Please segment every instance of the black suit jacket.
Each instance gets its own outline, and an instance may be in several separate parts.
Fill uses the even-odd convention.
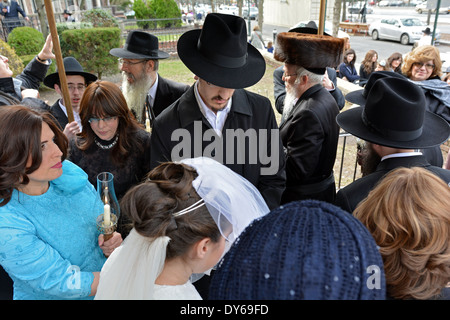
[[[51,107],[50,109],[50,113],[54,116],[57,121],[57,122],[59,125],[61,130],[63,131],[65,127],[68,123],[68,118],[64,112],[61,108],[59,104],[60,99],[58,99]]]
[[[430,165],[423,154],[422,156],[400,157],[386,159],[380,162],[375,172],[359,179],[349,185],[338,191],[335,204],[339,206],[343,209],[351,213],[353,212],[359,203],[367,197],[369,193],[382,178],[390,171],[400,167],[422,167],[434,173],[447,183],[450,183],[450,171],[442,168]]]
[[[320,84],[316,84],[303,93],[297,102],[292,113],[280,126],[280,134],[286,153],[286,173],[287,179],[286,190],[283,196],[282,203],[309,198],[333,202],[335,198],[335,189],[334,185],[324,192],[312,193],[300,192],[297,187],[321,182],[332,174],[335,160],[339,135],[339,127],[335,119],[339,112],[336,102],[326,89]]]
[[[251,182],[261,193],[270,209],[276,208],[280,203],[282,193],[285,187],[285,160],[281,141],[278,134],[278,128],[270,100],[260,95],[241,89],[235,90],[232,99],[232,106],[224,125],[222,132],[222,145],[216,148],[213,147],[218,137],[207,120],[202,113],[195,97],[194,86],[189,89],[185,94],[156,118],[152,131],[151,140],[151,170],[162,162],[179,160],[181,158],[192,158],[202,156],[209,156],[222,163]],[[242,129],[244,133],[249,129],[254,129],[258,134],[256,143],[238,143],[234,140],[227,140],[227,129],[233,132],[237,129]],[[186,142],[183,138],[190,139],[190,150],[183,150],[187,153],[180,155],[179,149],[175,154],[179,159],[172,159],[172,151],[181,148],[180,144]],[[263,160],[260,153],[262,148],[266,148],[269,155],[267,156],[272,162]],[[262,174],[262,167],[276,172],[272,174]],[[186,136],[177,136],[172,141],[172,133],[175,131]],[[203,136],[209,128],[213,136],[208,138]],[[236,159],[242,153],[246,154],[244,161]],[[235,152],[232,160],[227,159],[231,152]],[[257,157],[255,162],[249,160],[251,155]],[[271,156],[272,148],[275,155]],[[219,159],[221,153],[223,162]],[[243,147],[239,151],[237,147]]]
[[[186,84],[179,83],[168,79],[163,78],[159,75],[158,84],[156,95],[153,106],[153,111],[157,117],[163,110],[169,106],[179,98],[184,92],[188,90],[190,86]]]

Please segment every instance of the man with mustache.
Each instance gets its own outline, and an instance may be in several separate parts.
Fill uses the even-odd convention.
[[[207,15],[202,29],[185,32],[178,41],[178,53],[181,60],[195,75],[196,83],[156,119],[152,132],[151,145],[151,167],[154,168],[162,162],[202,156],[209,156],[222,163],[254,184],[262,194],[270,209],[278,206],[285,186],[284,167],[285,161],[275,116],[269,99],[243,89],[253,85],[261,79],[265,71],[265,61],[259,51],[247,42],[245,21],[240,17],[224,14],[213,13]],[[188,140],[188,147],[179,152],[178,146]],[[269,154],[263,154],[269,149]]]
[[[143,31],[131,31],[128,35],[126,42],[123,48],[114,48],[110,50],[110,54],[119,58],[119,65],[122,75],[122,91],[126,99],[128,106],[140,123],[145,124],[147,118],[152,123],[155,117],[159,115],[162,111],[179,98],[190,86],[161,77],[158,73],[159,60],[168,58],[169,54],[159,49],[158,37]]]
[[[244,89],[255,84],[263,77],[266,67],[264,58],[258,50],[247,42],[246,23],[242,17],[227,14],[210,13],[206,17],[202,28],[185,32],[178,41],[177,48],[180,59],[195,75],[196,82],[174,103],[156,118],[152,131],[151,142],[151,168],[167,161],[178,161],[185,158],[198,158],[202,156],[213,158],[245,178],[257,188],[270,209],[278,207],[285,187],[285,160],[274,112],[269,99]],[[194,283],[203,299],[207,299],[209,288],[209,276],[204,276]],[[220,179],[216,183],[222,185]]]

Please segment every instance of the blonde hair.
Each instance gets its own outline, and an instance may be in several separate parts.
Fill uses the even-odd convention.
[[[431,45],[424,45],[418,47],[412,51],[407,54],[404,59],[404,62],[402,66],[402,73],[409,78],[411,78],[413,63],[420,62],[424,63],[432,59],[435,67],[430,77],[431,78],[436,76],[441,77],[442,73],[441,69],[442,67],[442,62],[440,58],[440,54],[439,50],[435,47]]]
[[[450,187],[436,175],[425,169],[418,167],[414,168],[399,168],[390,172],[369,194],[367,198],[360,203],[353,213],[369,230],[380,248],[380,252],[383,257],[388,296],[398,299],[428,299],[437,296],[450,280],[450,207],[449,203],[450,195]]]

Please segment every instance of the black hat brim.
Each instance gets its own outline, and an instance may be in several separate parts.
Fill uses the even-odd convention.
[[[336,118],[338,125],[347,132],[366,141],[388,147],[406,149],[416,149],[433,147],[441,144],[449,138],[449,125],[443,118],[428,111],[425,112],[422,135],[416,139],[408,141],[392,141],[392,139],[386,139],[376,132],[369,129],[362,121],[362,114],[364,107],[355,107],[339,114]]]
[[[245,88],[256,84],[264,75],[266,67],[265,60],[259,51],[253,46],[247,43],[247,61],[242,67],[234,68],[227,68],[216,64],[210,61],[197,49],[197,45],[201,30],[199,29],[185,32],[178,40],[177,48],[178,54],[180,58],[189,70],[202,79],[213,84],[224,88],[239,89]]]
[[[79,75],[84,77],[86,83],[89,83],[97,80],[97,76],[93,74],[85,72],[77,71],[70,71],[65,73],[67,75]],[[56,72],[51,74],[44,78],[43,83],[48,87],[54,89],[54,84],[55,84],[60,81],[59,80],[59,74],[60,73]]]
[[[363,96],[364,89],[359,89],[361,90],[357,90],[347,93],[345,96],[345,98],[348,102],[362,106],[365,105],[366,101],[366,100]]]
[[[157,56],[151,56],[143,54],[135,53],[127,50],[123,48],[112,48],[109,53],[114,56],[121,58],[128,59],[149,59],[156,60],[169,58],[170,56],[168,53],[160,50],[156,50],[157,54]]]

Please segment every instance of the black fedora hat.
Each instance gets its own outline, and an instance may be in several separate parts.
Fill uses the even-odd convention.
[[[396,72],[388,71],[376,71],[371,73],[367,82],[363,89],[352,91],[345,95],[345,99],[350,102],[361,106],[365,105],[367,96],[372,88],[373,84],[378,80],[384,78],[393,78],[406,79],[406,77]]]
[[[288,32],[293,32],[309,34],[318,34],[318,28],[315,22],[311,20],[303,27],[296,27],[289,30]],[[323,35],[330,36],[328,33],[323,32]]]
[[[149,33],[141,31],[131,31],[128,35],[125,44],[123,48],[115,48],[111,49],[109,53],[114,56],[121,58],[130,59],[165,59],[169,57],[169,54],[163,51],[159,50],[159,41],[157,37]]]
[[[206,16],[202,29],[188,31],[183,34],[178,41],[177,48],[179,57],[187,67],[196,75],[204,80],[220,87],[238,89],[248,87],[258,82],[263,76],[266,68],[265,61],[260,52],[247,41],[247,32],[245,22],[243,18],[237,16],[217,13],[211,13]]]
[[[426,148],[436,146],[447,140],[450,134],[450,126],[444,119],[426,110],[426,100],[422,89],[405,78],[404,79],[390,77],[377,80],[368,94],[367,101],[364,107],[356,107],[343,112],[338,115],[336,120],[341,128],[357,137],[370,142],[388,147],[406,149]]]
[[[73,57],[67,57],[63,59],[64,70],[66,75],[79,75],[84,77],[87,84],[98,79],[96,75],[87,72],[84,72],[83,68],[79,62]],[[53,89],[54,88],[54,84],[59,82],[59,75],[57,69],[56,72],[48,75],[44,78],[43,83],[47,86]]]

